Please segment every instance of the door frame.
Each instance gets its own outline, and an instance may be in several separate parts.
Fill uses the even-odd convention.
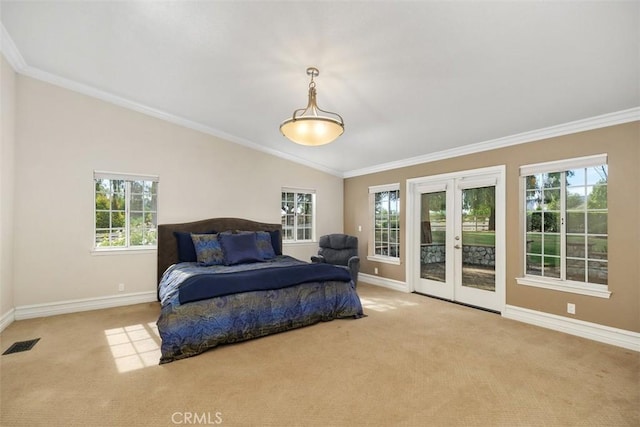
[[[491,167],[460,171],[436,175],[414,178],[406,180],[406,231],[405,235],[406,247],[406,267],[405,276],[409,292],[414,292],[416,288],[416,278],[420,275],[415,273],[420,265],[420,237],[419,228],[420,218],[418,210],[420,200],[417,194],[418,188],[427,186],[431,183],[441,182],[464,176],[475,177],[493,174],[498,178],[495,187],[496,242],[495,290],[497,303],[497,307],[483,307],[503,313],[506,302],[506,225],[505,221],[506,213],[505,191],[506,165],[500,165]]]

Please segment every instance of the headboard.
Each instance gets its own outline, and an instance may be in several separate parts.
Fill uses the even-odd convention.
[[[213,218],[193,222],[170,224],[158,224],[157,260],[157,280],[159,285],[162,275],[167,268],[178,261],[177,241],[174,232],[177,231],[195,233],[201,233],[213,230],[220,232],[231,230],[256,231],[270,231],[281,230],[281,224],[275,224],[263,223],[241,218]],[[281,243],[282,248],[282,233],[280,233]]]

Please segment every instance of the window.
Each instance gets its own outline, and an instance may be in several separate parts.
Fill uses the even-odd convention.
[[[368,259],[386,262],[399,263],[400,251],[400,205],[399,184],[393,184],[389,185],[369,187],[370,202],[372,214],[371,216],[373,224],[372,228],[373,236],[372,236]]]
[[[315,240],[315,191],[309,190],[283,189],[281,195],[281,216],[283,236],[283,241],[292,242],[307,242]]]
[[[518,283],[546,287],[554,289],[597,296],[608,297],[608,244],[607,223],[608,219],[607,198],[608,170],[606,155],[600,155],[551,163],[523,166],[520,172],[524,199],[524,239],[525,279],[518,279]]]
[[[157,211],[158,177],[133,175],[105,172],[94,172],[94,200],[95,226],[94,245],[95,249],[131,249],[156,247],[157,241]]]

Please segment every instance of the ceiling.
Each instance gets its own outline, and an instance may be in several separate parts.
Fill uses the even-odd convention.
[[[0,19],[4,27],[3,52],[12,45],[19,72],[78,90],[345,177],[399,161],[459,149],[517,134],[640,106],[640,2],[442,1],[188,1],[128,1],[122,2],[0,1]],[[306,106],[309,81],[305,71],[309,65],[321,70],[316,79],[319,107],[337,112],[345,119],[345,133],[331,145],[304,148],[289,141],[279,133],[279,124],[296,109]]]

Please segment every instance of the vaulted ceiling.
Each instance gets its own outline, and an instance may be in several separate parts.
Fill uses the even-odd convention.
[[[454,150],[513,135],[640,106],[640,2],[442,1],[171,1],[78,2],[56,1],[1,1],[0,17],[3,27],[3,52],[10,51],[19,72],[84,92],[343,176],[408,159]],[[340,113],[345,121],[345,133],[333,143],[322,147],[299,147],[279,133],[279,124],[307,102],[307,66],[319,67],[320,75],[316,79],[319,107]]]

